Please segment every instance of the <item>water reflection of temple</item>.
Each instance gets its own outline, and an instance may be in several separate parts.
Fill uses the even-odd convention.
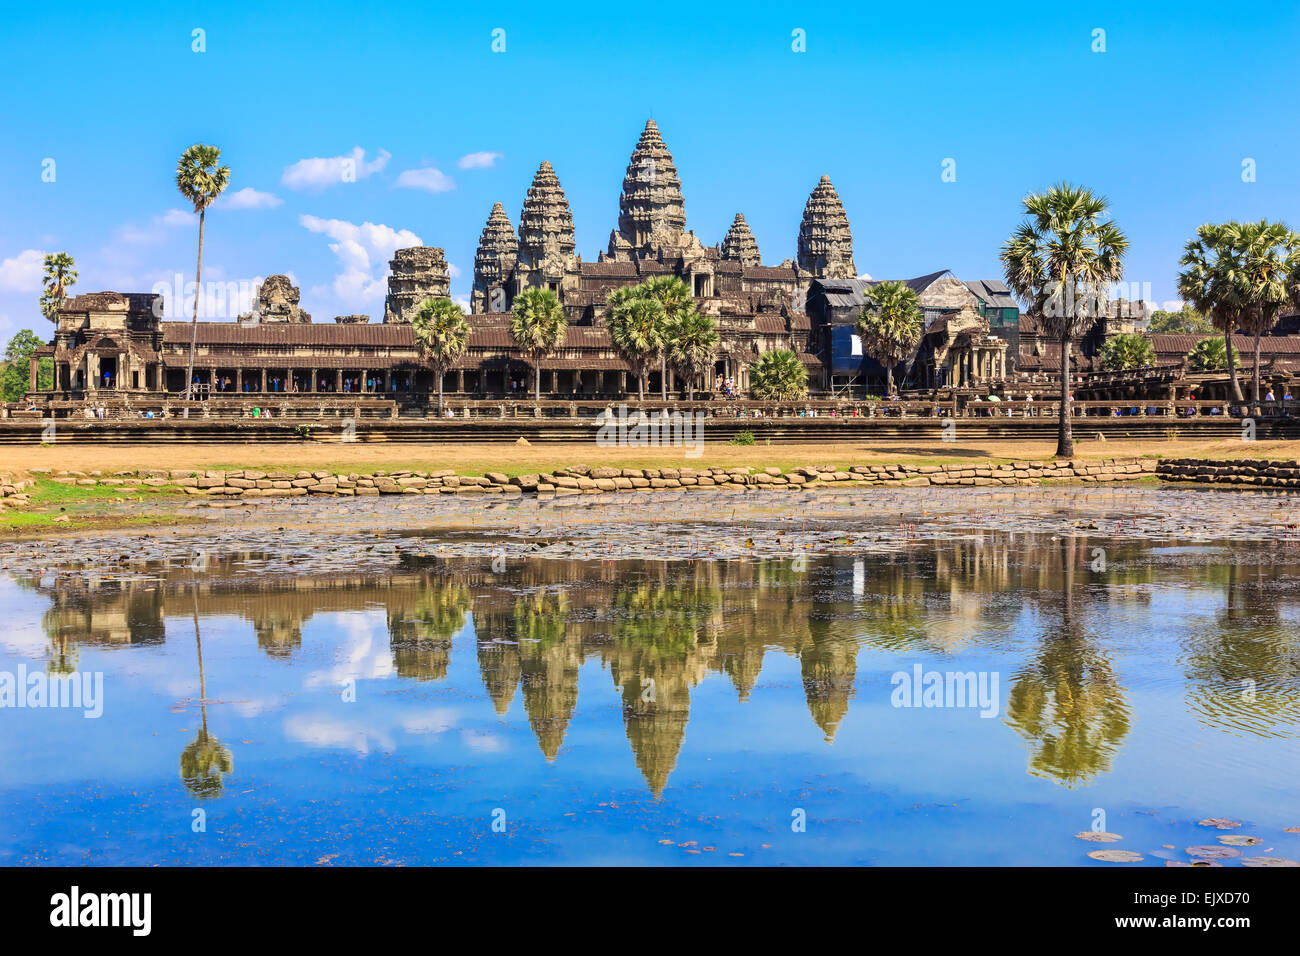
[[[1144,546],[1110,547],[1108,576],[1099,577],[1091,548],[1083,537],[1036,542],[1031,552],[1011,535],[990,535],[869,556],[812,559],[800,572],[787,560],[761,559],[726,562],[521,562],[495,576],[484,563],[405,558],[387,573],[290,577],[247,573],[259,555],[231,553],[204,567],[153,565],[110,577],[27,582],[52,601],[45,618],[52,667],[75,668],[79,646],[117,647],[163,642],[165,618],[187,615],[232,617],[249,622],[252,636],[269,658],[288,660],[300,651],[306,622],[335,613],[382,609],[394,670],[401,679],[445,681],[456,637],[472,626],[480,680],[497,714],[506,715],[518,696],[542,755],[553,761],[560,752],[578,704],[579,674],[586,661],[598,661],[621,700],[624,729],[637,766],[656,795],[665,787],[685,743],[693,689],[711,673],[725,676],[742,702],[751,698],[769,652],[797,659],[808,713],[826,741],[833,741],[852,704],[863,647],[888,655],[953,653],[976,641],[1017,646],[1023,658],[1008,682],[1004,721],[1025,739],[1030,772],[1073,786],[1104,773],[1129,732],[1127,697],[1095,627],[1112,606],[1149,600],[1149,590],[1095,584],[1150,585],[1175,573],[1147,561]],[[1283,603],[1276,589],[1259,598],[1260,577],[1239,569],[1231,578],[1206,582],[1223,588],[1226,607],[1218,628],[1206,628],[1192,661],[1193,704],[1250,670],[1295,683],[1297,653],[1251,607]],[[1259,633],[1236,639],[1242,614],[1251,615]],[[1275,706],[1294,700],[1272,688]],[[1223,704],[1200,707],[1211,721]]]

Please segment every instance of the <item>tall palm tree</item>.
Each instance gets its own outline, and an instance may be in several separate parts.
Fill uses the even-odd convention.
[[[754,363],[750,370],[750,389],[756,398],[767,400],[784,400],[800,398],[807,394],[807,371],[794,352],[787,349],[777,349],[763,352]]]
[[[1260,352],[1262,335],[1276,324],[1279,312],[1293,301],[1293,283],[1300,266],[1300,238],[1283,223],[1261,220],[1242,224],[1240,228],[1242,274],[1247,305],[1244,314],[1243,328],[1254,337],[1253,401],[1260,402],[1261,385]]]
[[[448,369],[463,355],[467,348],[470,327],[461,307],[451,299],[441,298],[429,298],[422,303],[411,321],[417,347],[423,360],[432,368],[437,385],[439,418],[444,414],[443,380]]]
[[[1123,259],[1130,241],[1111,220],[1102,220],[1109,202],[1086,188],[1060,183],[1044,193],[1031,193],[1022,200],[1026,218],[1004,245],[1000,255],[1007,283],[1049,335],[1059,338],[1061,349],[1061,394],[1057,457],[1074,456],[1071,415],[1070,362],[1071,338],[1085,332],[1103,312],[1111,285],[1123,278]]]
[[[46,255],[44,259],[44,291],[40,300],[41,313],[52,322],[58,322],[58,313],[66,297],[67,289],[77,282],[78,274],[74,269],[75,263],[73,257],[65,251]]]
[[[667,353],[668,361],[678,375],[687,381],[688,401],[693,401],[693,394],[696,381],[713,364],[719,343],[719,338],[715,320],[692,307],[669,325],[667,332]]]
[[[196,269],[195,298],[186,381],[186,400],[192,398],[193,367],[196,347],[198,302],[202,294],[201,273],[205,216],[205,211],[228,185],[230,172],[228,167],[220,166],[220,148],[199,143],[187,148],[178,162],[176,177],[177,189],[193,206],[199,217],[199,234],[198,257]]]
[[[657,299],[664,308],[664,327],[662,335],[666,347],[668,329],[690,310],[694,308],[690,287],[680,277],[664,275],[652,277],[637,287],[642,295]],[[665,347],[659,355],[661,370],[661,399],[667,400],[667,373],[668,369],[667,348]]]
[[[180,760],[180,775],[185,786],[195,798],[204,799],[221,796],[223,789],[223,777],[233,771],[232,753],[217,738],[209,733],[206,710],[206,687],[202,654],[197,597],[197,581],[191,588],[193,615],[195,629],[200,690],[201,728],[194,739],[183,749]]]
[[[1187,242],[1180,263],[1183,269],[1178,278],[1178,291],[1187,304],[1209,317],[1216,329],[1223,333],[1228,372],[1234,399],[1240,402],[1243,398],[1237,373],[1235,349],[1231,347],[1231,336],[1240,326],[1241,313],[1238,304],[1244,301],[1238,260],[1240,241],[1240,224],[1232,222],[1221,224],[1204,224],[1197,228],[1197,237]]]
[[[887,378],[887,394],[893,393],[893,368],[913,353],[920,341],[923,330],[923,315],[916,292],[902,281],[884,281],[872,287],[868,292],[856,326],[865,353],[885,367]]]
[[[535,391],[535,401],[540,401],[540,360],[563,344],[567,329],[567,323],[563,308],[557,295],[549,289],[535,287],[527,289],[514,300],[509,327],[510,333],[520,351],[534,367]]]
[[[647,368],[664,350],[665,309],[658,299],[622,296],[608,312],[607,325],[613,346],[632,367],[638,382],[639,398],[644,403]]]

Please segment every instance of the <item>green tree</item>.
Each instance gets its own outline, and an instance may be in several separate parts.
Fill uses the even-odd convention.
[[[1207,316],[1185,305],[1179,312],[1173,312],[1158,310],[1152,313],[1148,326],[1148,332],[1152,334],[1211,334],[1214,330],[1214,325]]]
[[[1242,326],[1246,332],[1253,335],[1253,401],[1258,402],[1261,396],[1261,336],[1275,325],[1282,308],[1295,302],[1295,281],[1300,272],[1300,238],[1282,223],[1262,221],[1241,224],[1240,229],[1241,265],[1247,305],[1244,311]]]
[[[1192,308],[1209,316],[1215,328],[1223,334],[1230,381],[1234,399],[1240,402],[1243,398],[1238,378],[1236,350],[1230,348],[1231,336],[1241,325],[1242,312],[1247,299],[1240,266],[1240,225],[1234,222],[1222,224],[1204,224],[1198,228],[1196,238],[1187,242],[1179,264],[1184,268],[1178,278],[1178,292]]]
[[[663,304],[657,298],[642,298],[629,294],[620,296],[611,296],[612,305],[608,309],[606,322],[613,346],[632,367],[638,381],[639,399],[644,402],[647,368],[663,351],[666,320]]]
[[[17,332],[9,342],[4,355],[4,364],[0,368],[0,402],[20,402],[29,391],[30,379],[30,360],[33,353],[42,343],[34,332],[25,329]],[[37,390],[47,390],[53,387],[53,364],[50,358],[41,358],[38,364]]]
[[[463,355],[467,348],[470,327],[460,306],[451,300],[444,298],[429,298],[422,303],[411,321],[417,347],[422,358],[432,369],[437,387],[439,417],[443,416],[444,408],[443,379],[448,369]]]
[[[1154,364],[1156,357],[1154,349],[1150,341],[1146,336],[1135,333],[1125,333],[1106,338],[1101,351],[1101,367],[1109,371],[1122,371],[1136,369]]]
[[[856,325],[865,353],[885,367],[887,378],[887,394],[893,394],[893,368],[913,353],[920,341],[923,331],[923,315],[916,292],[902,281],[884,281],[870,288]]]
[[[44,261],[43,293],[40,299],[40,308],[43,315],[52,322],[58,322],[58,312],[66,298],[67,290],[77,282],[78,274],[74,268],[75,264],[73,257],[65,251],[46,255]]]
[[[1202,339],[1187,355],[1188,368],[1192,371],[1215,371],[1227,368],[1229,364],[1225,342],[1222,338],[1216,336]],[[1239,363],[1240,357],[1234,346],[1233,364]]]
[[[696,382],[713,364],[719,343],[719,337],[715,321],[709,316],[700,313],[692,307],[669,324],[667,332],[667,351],[668,361],[678,375],[686,380],[688,392],[688,400],[692,400]]]
[[[535,383],[535,401],[540,401],[540,362],[542,358],[559,348],[565,339],[567,324],[563,308],[557,295],[549,289],[534,287],[526,290],[514,299],[509,327],[510,333],[520,351],[533,366]]]
[[[176,183],[179,191],[192,205],[199,218],[199,238],[195,285],[196,289],[186,381],[186,400],[192,398],[193,367],[196,348],[198,304],[202,295],[201,276],[205,215],[206,210],[229,184],[229,167],[220,166],[220,148],[199,143],[187,148],[177,164]]]
[[[1070,369],[1071,338],[1086,332],[1103,312],[1109,288],[1123,277],[1123,259],[1130,242],[1112,220],[1103,220],[1109,202],[1085,188],[1062,183],[1043,193],[1031,193],[1022,200],[1026,218],[1002,248],[1000,256],[1009,288],[1021,299],[1046,332],[1059,340],[1061,349],[1061,394],[1057,457],[1073,457],[1071,373]]]
[[[660,334],[665,343],[659,354],[661,376],[661,399],[667,400],[667,386],[668,356],[670,344],[669,332],[681,317],[694,308],[693,301],[689,286],[679,276],[654,276],[637,287],[640,296],[653,298],[659,301],[664,311],[663,327]]]
[[[787,349],[777,349],[762,353],[750,368],[750,391],[756,398],[766,400],[790,400],[804,397],[807,393],[807,371],[794,352]]]

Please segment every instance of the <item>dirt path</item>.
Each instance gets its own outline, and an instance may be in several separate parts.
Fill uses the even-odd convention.
[[[39,467],[111,473],[135,468],[235,468],[244,467],[346,471],[452,468],[463,474],[496,470],[516,474],[576,464],[629,467],[772,466],[787,468],[810,464],[863,464],[885,462],[944,462],[971,459],[1050,459],[1056,447],[1053,441],[917,442],[862,441],[810,445],[778,444],[749,446],[707,445],[699,457],[688,458],[683,448],[599,447],[592,443],[521,446],[510,444],[398,444],[298,442],[290,443],[195,445],[183,444],[7,446],[0,449],[0,472],[22,472]],[[1076,453],[1081,459],[1155,455],[1171,457],[1244,458],[1251,457],[1300,458],[1300,442],[1220,440],[1202,441],[1090,441],[1077,443]]]

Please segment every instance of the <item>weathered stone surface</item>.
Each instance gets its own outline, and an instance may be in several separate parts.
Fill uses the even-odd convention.
[[[841,202],[828,176],[823,176],[806,201],[798,239],[798,264],[801,269],[819,278],[852,279],[858,277],[852,250],[852,237],[848,219]]]

